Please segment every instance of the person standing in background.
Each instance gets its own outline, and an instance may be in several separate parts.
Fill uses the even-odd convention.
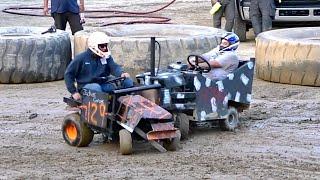
[[[69,23],[72,33],[73,34],[83,29],[82,23],[84,22],[84,16],[80,17],[80,13],[83,14],[84,10],[84,0],[79,0],[79,4],[78,6],[77,0],[51,0],[51,15],[54,19],[54,23],[57,29],[63,30],[67,29],[66,28],[67,21]],[[48,15],[48,0],[44,0],[44,7],[43,9],[44,15]]]
[[[226,21],[225,27],[224,29],[229,32],[231,32],[233,28],[235,16],[235,0],[211,0],[212,5],[213,7],[216,3],[220,3],[221,5],[221,6],[213,15],[213,26],[216,28],[221,28],[221,20],[224,13]]]
[[[251,20],[255,36],[262,32],[267,31],[272,29],[272,20],[274,19],[275,15],[276,6],[275,5],[274,0],[251,0],[250,9],[249,15]]]

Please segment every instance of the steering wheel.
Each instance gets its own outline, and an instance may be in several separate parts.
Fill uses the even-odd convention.
[[[117,77],[113,78],[107,81],[104,82],[108,84],[113,84],[115,87],[115,89],[121,89],[123,81],[127,78],[125,77]]]
[[[115,83],[118,84],[116,83],[121,82],[127,78],[125,77],[117,77],[113,78],[105,82],[106,83]]]
[[[95,81],[98,83],[104,83],[108,84],[113,83],[117,86],[120,86],[122,81],[123,81],[127,78],[125,77],[116,77],[108,80],[108,77],[97,77],[99,78],[95,78]]]
[[[193,54],[188,56],[187,60],[189,64],[193,70],[198,71],[205,73],[207,73],[211,71],[211,66],[207,60],[203,57],[200,55],[193,55]],[[203,61],[206,65],[206,67],[202,67],[198,64],[201,63],[202,63]],[[195,58],[194,65],[191,61],[191,58],[193,57]]]

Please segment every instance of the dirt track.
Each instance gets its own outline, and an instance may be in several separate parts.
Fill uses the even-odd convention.
[[[250,109],[241,114],[242,125],[240,129],[235,132],[222,132],[218,129],[200,129],[194,130],[190,138],[182,143],[182,149],[176,152],[160,153],[150,146],[142,143],[134,144],[135,152],[132,156],[122,156],[118,151],[118,144],[104,144],[101,135],[96,135],[93,142],[86,148],[75,148],[67,145],[63,140],[60,129],[63,117],[69,112],[64,110],[66,106],[62,101],[62,97],[69,95],[65,89],[63,81],[37,84],[5,85],[0,85],[0,179],[102,179],[228,179],[320,179],[320,95],[319,88],[276,84],[255,79],[253,87],[253,102]],[[210,1],[200,0],[195,3],[190,1],[179,1],[160,13],[173,18],[173,22],[211,26],[211,20],[208,14]],[[50,18],[33,18],[9,15],[1,13],[0,26],[13,25],[13,20],[21,25],[49,26],[52,22]],[[241,44],[239,53],[242,58],[248,58],[254,56],[254,40]],[[122,1],[116,6],[125,8],[126,1]],[[26,18],[30,19],[27,23]],[[29,119],[32,116],[36,118]]]

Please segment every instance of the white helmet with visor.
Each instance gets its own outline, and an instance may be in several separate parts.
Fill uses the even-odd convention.
[[[105,34],[106,33],[100,32],[94,32],[89,36],[88,41],[88,48],[95,54],[101,57],[102,58],[109,58],[111,54],[110,50],[108,48],[108,43],[110,43],[110,37]]]

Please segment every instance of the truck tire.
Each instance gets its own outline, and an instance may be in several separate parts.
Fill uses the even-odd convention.
[[[243,20],[242,20],[239,10],[239,8],[236,4],[236,8],[235,17],[234,25],[233,29],[235,34],[237,34],[241,42],[242,41],[246,41],[246,36],[247,26],[245,21]]]
[[[41,32],[47,31],[47,28],[25,27],[0,27],[0,34],[0,83],[26,83],[43,82],[63,79],[65,69],[71,59],[71,42],[68,33],[63,31],[58,30],[54,33],[48,33],[41,35]]]
[[[112,55],[116,62],[123,65],[126,70],[134,75],[150,69],[150,37],[156,37],[156,41],[159,42],[161,49],[161,54],[160,56],[161,60],[160,67],[165,67],[171,63],[179,60],[185,62],[188,55],[192,53],[195,54],[201,54],[210,50],[218,45],[221,40],[221,35],[226,31],[210,27],[190,25],[157,24],[135,24],[133,25],[124,25],[110,26],[99,29],[91,30],[85,30],[77,32],[74,37],[74,51],[76,55],[87,49],[87,39],[91,32],[96,31],[102,31],[111,37],[110,50],[111,48]],[[158,65],[159,53],[159,49],[156,44],[156,66]]]
[[[282,29],[270,31],[259,34],[256,40],[256,71],[257,77],[267,81],[288,84],[312,86],[320,86],[320,44],[319,34],[320,28],[318,27],[307,27],[302,28],[298,28]]]

